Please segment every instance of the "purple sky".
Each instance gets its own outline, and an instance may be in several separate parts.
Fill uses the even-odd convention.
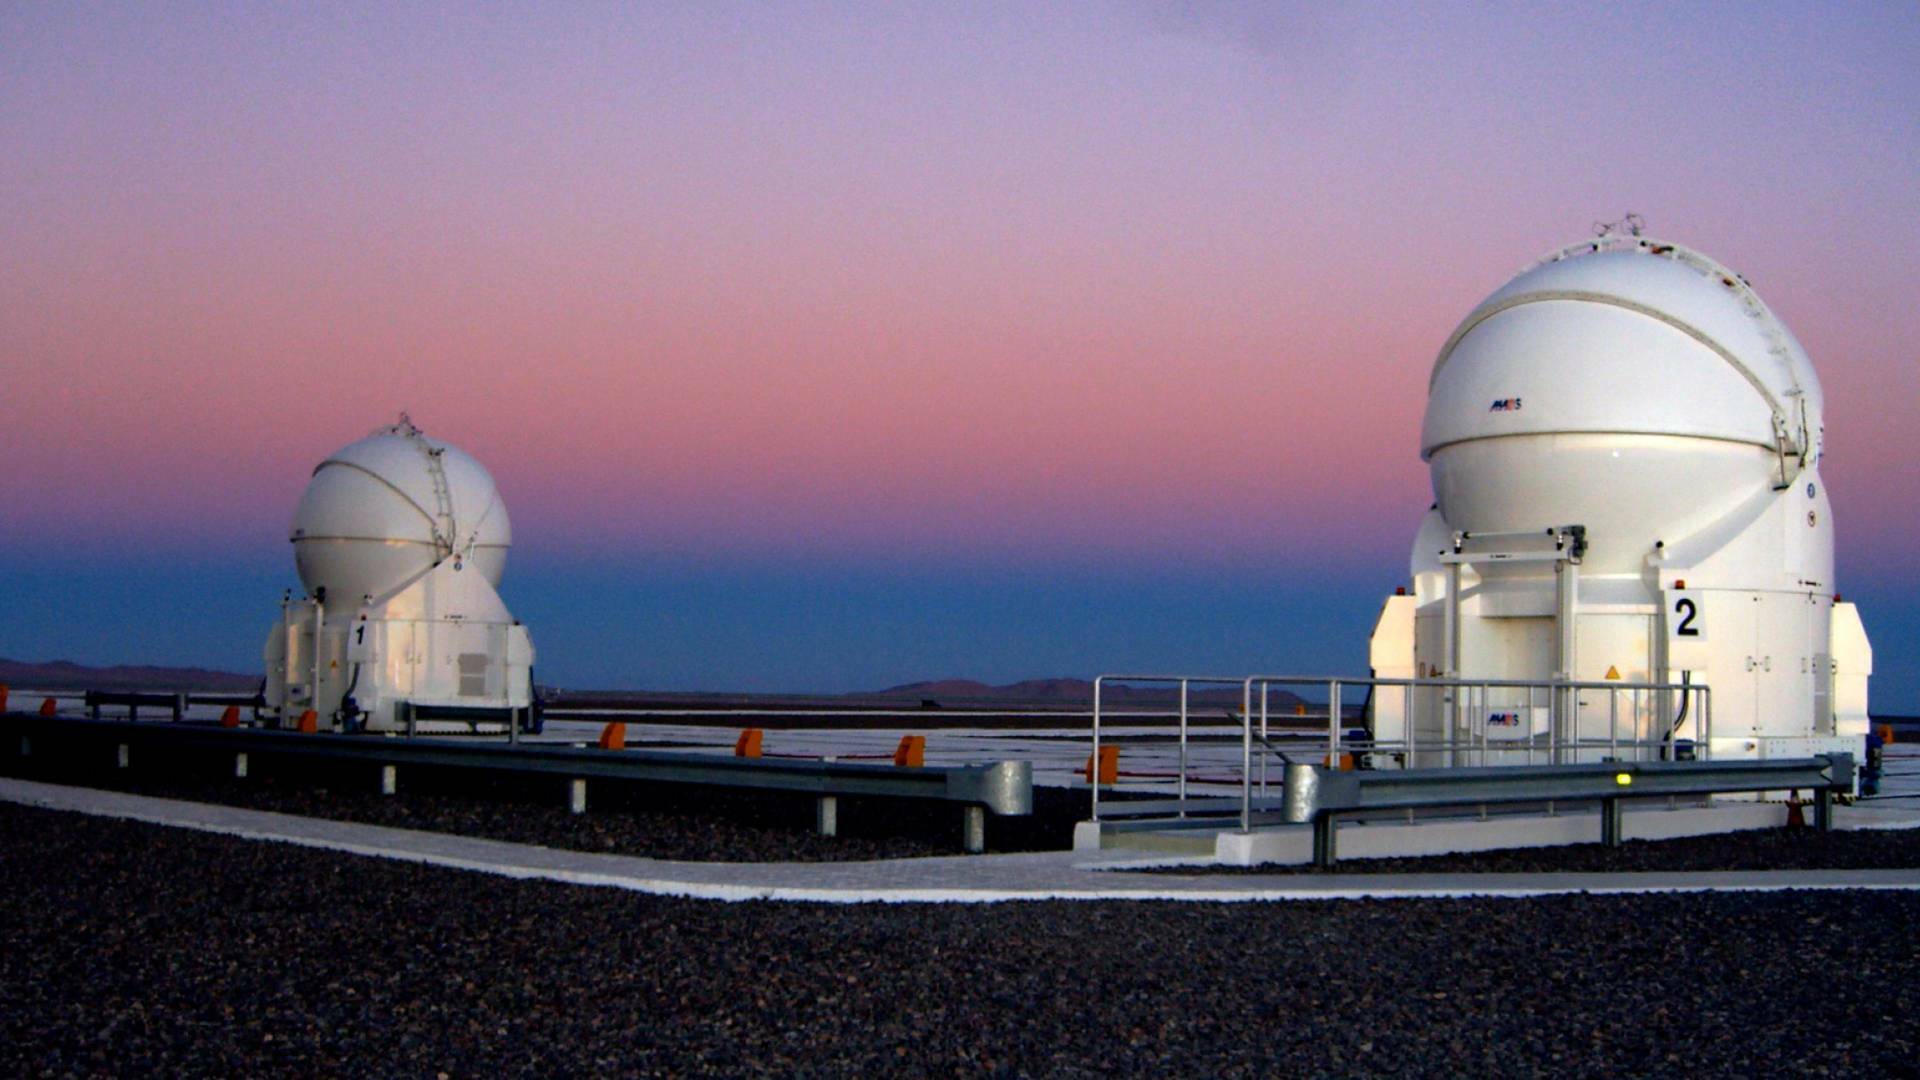
[[[1920,712],[1920,477],[1906,438],[1919,427],[1920,8],[1902,5],[1606,5],[1543,16],[1534,5],[701,5],[17,5],[0,8],[0,656],[257,666],[258,641],[292,575],[285,524],[313,463],[403,409],[493,468],[519,526],[504,592],[542,647],[542,677],[579,685],[849,689],[946,674],[1004,680],[1123,667],[1359,669],[1378,597],[1403,580],[1410,533],[1429,497],[1416,443],[1428,364],[1456,320],[1527,261],[1627,211],[1744,272],[1807,345],[1825,385],[1842,592],[1860,601],[1878,652],[1877,704]]]

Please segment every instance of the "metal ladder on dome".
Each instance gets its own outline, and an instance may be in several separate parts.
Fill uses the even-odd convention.
[[[449,485],[445,474],[441,449],[429,446],[425,448],[428,460],[428,470],[433,486],[435,498],[437,545],[442,548],[441,554],[442,558],[455,552],[457,529]]]

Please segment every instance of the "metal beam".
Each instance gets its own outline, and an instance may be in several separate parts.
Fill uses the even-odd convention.
[[[883,764],[744,758],[707,754],[478,743],[452,739],[387,737],[113,721],[31,717],[14,714],[7,721],[24,737],[76,738],[218,752],[368,762],[383,765],[476,769],[519,774],[550,774],[579,779],[597,778],[801,792],[824,795],[931,799],[979,805],[1002,817],[1032,813],[1032,764],[1024,761],[969,766],[904,768]]]
[[[1854,768],[1851,755],[1835,754],[1820,757],[1763,761],[1643,762],[1343,772],[1314,765],[1288,767],[1284,800],[1288,820],[1305,822],[1317,813],[1525,802],[1572,801],[1795,789],[1850,789]]]
[[[1700,762],[1644,762],[1359,772],[1343,772],[1318,765],[1288,765],[1277,813],[1262,814],[1262,820],[1312,825],[1314,865],[1326,869],[1337,859],[1337,818],[1356,811],[1521,803],[1598,801],[1601,811],[1601,842],[1618,847],[1624,836],[1623,805],[1628,798],[1800,789],[1814,791],[1815,825],[1822,832],[1832,829],[1832,794],[1852,788],[1854,767],[1851,754],[1833,754],[1801,759]]]

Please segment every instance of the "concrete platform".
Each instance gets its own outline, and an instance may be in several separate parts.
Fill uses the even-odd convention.
[[[1165,862],[1123,850],[926,858],[850,863],[693,863],[580,852],[1,778],[0,800],[235,836],[508,876],[620,888],[643,893],[730,901],[767,900],[839,903],[878,902],[994,902],[1028,900],[1282,901],[1362,898],[1529,897],[1574,893],[1610,894],[1807,889],[1920,889],[1920,869],[1636,874],[1196,875],[1128,873],[1127,868]]]
[[[1602,832],[1597,809],[1578,809],[1550,815],[1507,813],[1484,818],[1467,815],[1410,821],[1400,819],[1344,820],[1339,824],[1338,858],[1411,857],[1598,842]],[[1250,866],[1262,864],[1303,865],[1312,860],[1311,827],[1304,825],[1262,827],[1242,834],[1236,825],[1215,829],[1141,830],[1136,823],[1082,823],[1076,827],[1075,850],[1086,854],[1097,851],[1172,852],[1221,865]],[[1707,807],[1631,806],[1623,813],[1623,840],[1658,840],[1784,826],[1790,811],[1783,803],[1730,801]],[[1920,828],[1920,809],[1883,806],[1835,806],[1836,829]]]

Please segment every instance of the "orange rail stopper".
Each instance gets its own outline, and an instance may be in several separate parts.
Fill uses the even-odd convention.
[[[301,733],[317,733],[318,729],[317,714],[314,709],[307,709],[302,712],[297,722],[297,730]]]
[[[6,709],[9,692],[8,684],[0,683],[0,713],[4,713]]]
[[[43,717],[52,717],[56,715],[57,707],[55,699],[51,697],[47,697],[43,701],[39,709],[39,715]]]
[[[1352,753],[1341,751],[1336,762],[1330,754],[1328,761],[1329,767],[1335,768],[1339,771],[1352,771],[1354,767],[1354,758]]]
[[[626,726],[624,722],[614,721],[606,724],[599,737],[598,745],[601,749],[618,750],[624,750],[626,742]]]
[[[240,720],[240,711],[238,705],[228,705],[221,715],[220,724],[223,728],[238,728]]]
[[[1884,745],[1892,745],[1896,742],[1893,726],[1889,724],[1882,724],[1876,726],[1876,732],[1880,737]],[[0,685],[0,708],[4,708],[4,687]]]
[[[901,739],[893,757],[893,762],[896,766],[907,767],[924,767],[925,736],[913,735],[905,735]]]
[[[1118,766],[1119,746],[1101,746],[1099,753],[1098,783],[1111,785],[1116,784],[1118,779]],[[1095,767],[1094,758],[1090,755],[1082,772],[1090,784],[1095,781]]]
[[[734,755],[738,757],[758,758],[762,756],[762,748],[764,733],[762,729],[753,728],[743,730],[735,742]]]

